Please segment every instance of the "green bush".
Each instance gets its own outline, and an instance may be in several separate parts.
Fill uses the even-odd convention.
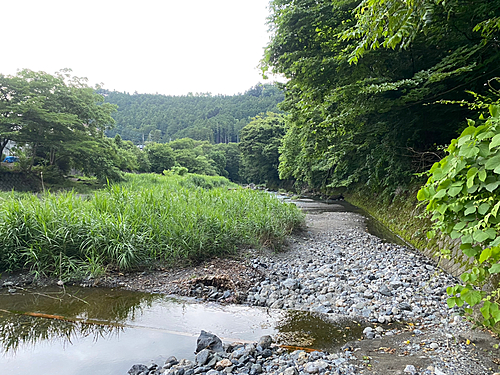
[[[493,105],[489,106],[490,116],[486,119],[482,118],[482,123],[478,127],[474,121],[469,120],[469,125],[462,133],[458,139],[454,139],[446,150],[448,155],[430,169],[427,184],[418,192],[417,199],[428,202],[426,209],[432,216],[434,228],[429,234],[429,238],[440,232],[449,235],[454,239],[460,239],[462,252],[473,260],[470,270],[460,275],[464,285],[458,285],[448,288],[448,304],[451,308],[456,305],[461,306],[466,302],[471,307],[482,303],[481,312],[483,316],[483,324],[490,327],[500,321],[500,312],[498,303],[500,291],[495,284],[492,291],[486,291],[485,285],[492,281],[492,275],[500,273],[500,218],[498,214],[500,206],[500,106]],[[471,309],[467,308],[467,313],[472,313]]]

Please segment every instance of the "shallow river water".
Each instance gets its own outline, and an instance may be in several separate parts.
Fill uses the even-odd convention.
[[[314,313],[294,311],[276,311],[264,308],[207,304],[187,299],[180,300],[162,296],[114,289],[66,287],[68,288],[17,289],[15,293],[9,293],[5,287],[0,290],[0,368],[7,374],[23,374],[34,373],[38,375],[59,374],[125,374],[134,363],[161,363],[172,355],[193,360],[196,340],[201,330],[213,332],[226,342],[256,341],[263,335],[269,334],[280,339],[282,344],[289,345],[299,342],[311,348],[326,350],[335,350],[347,341],[361,337],[364,326],[356,322],[331,322]],[[301,208],[310,213],[319,213],[327,211],[347,211],[364,213],[345,202],[325,203],[306,200]],[[396,237],[372,220],[368,219],[367,223],[369,231],[389,241],[398,241]]]

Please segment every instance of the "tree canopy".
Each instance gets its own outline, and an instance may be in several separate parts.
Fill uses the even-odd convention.
[[[438,2],[432,9],[432,21],[396,42],[397,38],[385,44],[377,33],[379,29],[369,27],[371,18],[364,19],[360,16],[384,11],[385,7],[404,5],[402,1],[389,1],[317,0],[272,0],[269,23],[274,36],[266,48],[262,64],[262,70],[282,74],[290,80],[284,85],[285,99],[280,108],[290,114],[287,118],[287,130],[281,155],[280,174],[281,178],[295,178],[317,188],[349,186],[354,183],[364,183],[376,188],[399,185],[412,178],[414,173],[427,170],[439,155],[439,147],[447,143],[464,127],[466,116],[473,116],[465,106],[443,106],[442,101],[458,102],[468,99],[468,90],[485,97],[493,97],[487,83],[499,73],[500,56],[494,31],[487,35],[476,27],[496,15],[500,6],[496,8],[487,1]],[[379,23],[389,22],[381,32],[382,37],[390,38],[397,28],[393,23],[400,19],[400,13],[395,13]],[[376,38],[376,43],[363,44],[366,38]],[[385,46],[405,48],[381,48]],[[416,1],[411,4],[428,3]]]
[[[116,110],[116,106],[104,102],[103,97],[95,92],[97,88],[89,87],[85,79],[71,76],[70,70],[62,70],[54,75],[28,70],[23,70],[12,76],[0,75],[0,143],[4,144],[6,140],[11,140],[22,146],[28,157],[28,170],[36,163],[52,166],[58,164],[66,170],[71,163],[78,164],[83,160],[101,158],[106,154],[108,145],[104,140],[104,131],[114,124],[111,114]],[[96,172],[95,168],[103,169],[103,164],[94,163],[92,167],[86,165],[90,172]]]

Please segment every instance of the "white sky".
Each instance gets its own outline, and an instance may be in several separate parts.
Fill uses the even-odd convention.
[[[89,84],[103,83],[105,89],[121,91],[173,95],[184,95],[190,92],[207,92],[230,95],[244,91],[259,82],[264,82],[257,66],[263,54],[263,49],[269,40],[266,23],[268,0],[87,0],[3,0],[1,7],[3,36],[1,45],[0,74],[15,74],[17,70],[25,68],[53,73],[63,68],[70,68],[76,76],[89,78]]]

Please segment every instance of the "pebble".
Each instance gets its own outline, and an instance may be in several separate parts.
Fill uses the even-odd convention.
[[[282,257],[260,255],[253,260],[253,264],[265,273],[267,279],[261,282],[247,294],[247,304],[276,308],[286,308],[346,316],[386,324],[395,320],[410,322],[425,321],[428,326],[439,326],[442,318],[449,315],[450,311],[446,303],[446,286],[455,284],[456,280],[450,275],[439,271],[426,257],[410,252],[407,248],[394,244],[384,243],[378,238],[367,233],[352,229],[329,233],[319,241],[306,241],[299,243]]]

